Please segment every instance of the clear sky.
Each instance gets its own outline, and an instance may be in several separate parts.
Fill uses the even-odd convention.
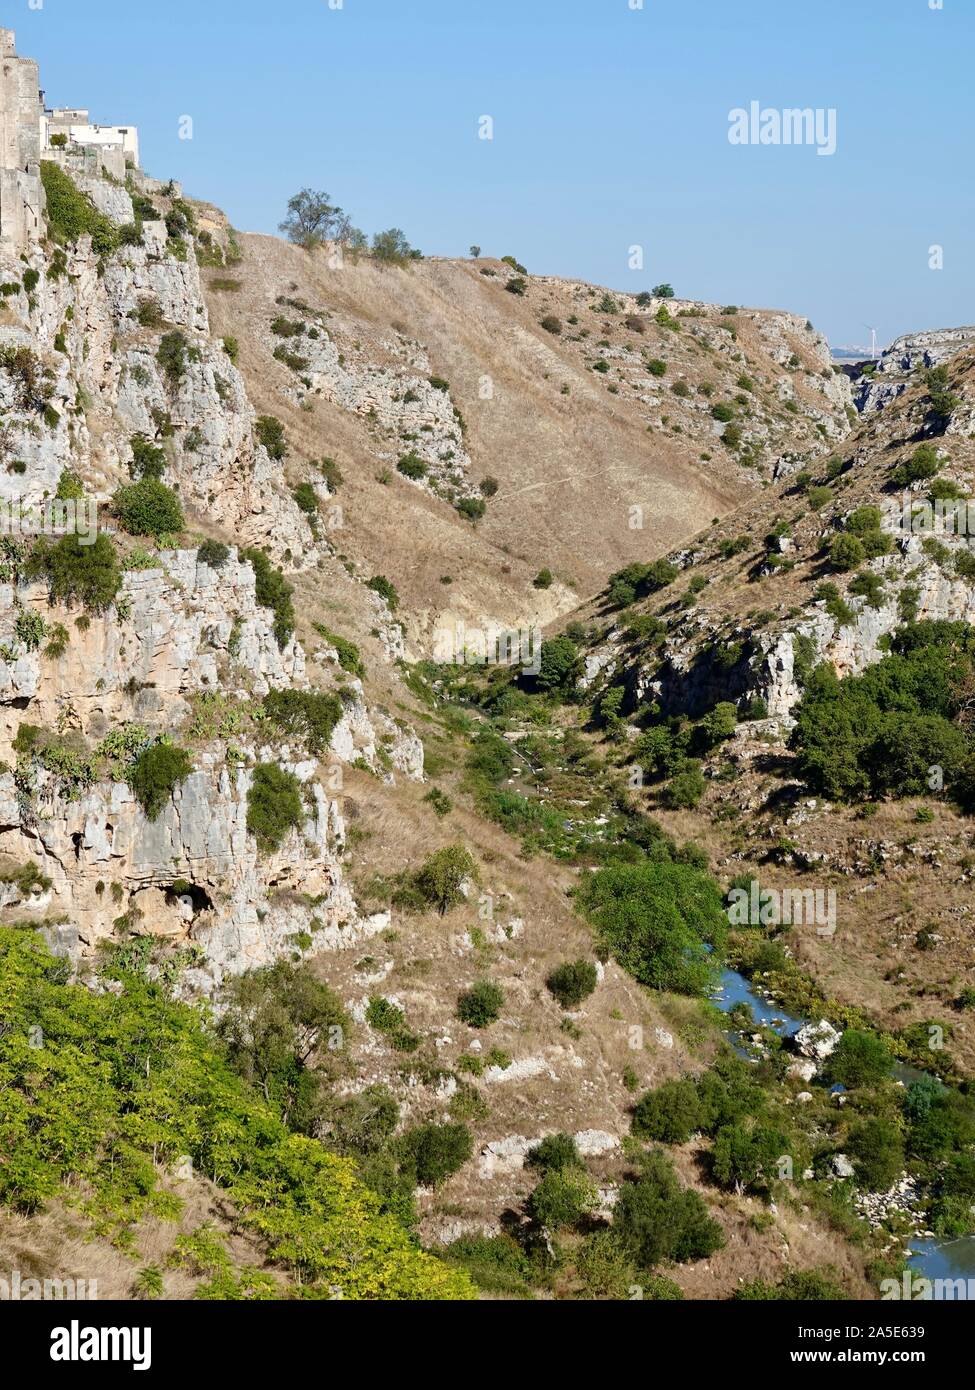
[[[868,323],[884,343],[904,331],[975,322],[973,150],[975,146],[975,0],[837,0],[642,0],[523,0],[340,0],[215,0],[41,0],[5,0],[1,23],[18,30],[20,53],[38,58],[49,103],[91,106],[94,120],[139,124],[144,167],[221,206],[242,230],[275,231],[289,194],[306,185],[328,190],[366,232],[396,225],[427,254],[465,255],[473,242],[492,255],[514,254],[534,272],[575,276],[625,290],[667,280],[688,297],[787,308],[810,317],[836,343],[869,342]],[[808,146],[734,146],[728,140],[729,112],[756,101],[764,108],[836,108],[837,151],[825,158]],[[628,268],[633,245],[646,248],[643,272]],[[494,140],[478,139],[478,119],[493,117]],[[932,245],[943,246],[944,270],[928,268]],[[180,117],[193,117],[193,140],[179,140]]]

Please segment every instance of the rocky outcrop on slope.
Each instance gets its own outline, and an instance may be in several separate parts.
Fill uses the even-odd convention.
[[[853,402],[860,413],[867,414],[884,409],[908,388],[913,374],[920,370],[940,366],[965,348],[975,343],[975,326],[907,334],[897,339],[886,349],[871,370],[865,372],[853,386]]]

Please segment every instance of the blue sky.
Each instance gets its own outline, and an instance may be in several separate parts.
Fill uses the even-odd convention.
[[[20,52],[38,58],[50,103],[89,105],[96,120],[139,124],[145,168],[219,204],[243,230],[275,231],[289,194],[305,185],[328,190],[368,233],[394,224],[428,254],[464,255],[475,242],[488,254],[514,254],[534,272],[575,276],[627,290],[667,280],[688,297],[790,309],[810,317],[836,343],[869,341],[868,323],[884,342],[904,331],[975,321],[975,269],[972,262],[975,2],[948,0],[932,11],[927,0],[647,0],[639,10],[628,0],[341,0],[281,0],[45,0],[39,11],[19,0],[2,5],[3,23],[18,30]],[[728,112],[756,100],[764,107],[837,108],[838,149],[830,158],[809,147],[735,147],[728,142]],[[486,114],[496,122],[493,142],[477,139],[477,121]],[[645,247],[645,271],[628,269],[628,249]],[[944,247],[944,270],[929,269],[930,246]],[[179,118],[194,120],[193,141],[178,139]]]

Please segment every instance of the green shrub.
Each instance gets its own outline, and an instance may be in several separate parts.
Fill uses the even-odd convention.
[[[122,582],[122,574],[114,544],[109,536],[103,532],[97,535],[92,544],[85,544],[77,533],[67,534],[52,544],[46,539],[39,540],[32,551],[27,566],[27,577],[44,577],[48,581],[52,600],[70,604],[76,600],[92,612],[103,612],[115,599]]]
[[[716,1181],[726,1188],[767,1193],[778,1176],[779,1160],[788,1156],[788,1140],[779,1130],[765,1125],[734,1124],[722,1127],[716,1134],[711,1157],[711,1172]]]
[[[358,1177],[353,1161],[328,1152],[320,1141],[291,1132],[261,1095],[239,1075],[196,1008],[171,1001],[165,989],[125,963],[107,967],[122,989],[95,994],[80,984],[65,983],[70,974],[34,934],[0,926],[0,973],[4,981],[5,1028],[0,1036],[0,1127],[17,1162],[0,1164],[0,1202],[28,1213],[75,1202],[80,1191],[95,1226],[110,1231],[118,1244],[131,1243],[145,1215],[173,1215],[173,1200],[163,1181],[165,1166],[186,1156],[228,1202],[238,1223],[305,1295],[331,1297],[338,1286],[347,1300],[426,1300],[476,1297],[467,1275],[419,1251],[414,1240]],[[33,1025],[42,1030],[44,1086],[38,1086],[39,1053],[24,1042]]]
[[[889,1048],[883,1039],[872,1033],[854,1029],[847,1029],[829,1060],[829,1074],[832,1079],[849,1089],[877,1084],[889,1074],[893,1059]]]
[[[108,217],[98,211],[88,197],[81,193],[69,175],[56,164],[49,161],[41,161],[41,178],[46,198],[46,214],[49,234],[52,240],[62,245],[76,242],[81,237],[87,235],[92,238],[92,247],[97,256],[109,254],[118,247],[118,230]]]
[[[810,674],[796,716],[793,745],[798,751],[800,772],[813,789],[833,799],[875,798],[886,793],[901,796],[927,794],[930,767],[937,765],[960,772],[966,762],[968,742],[954,721],[958,711],[957,688],[972,670],[975,635],[967,624],[943,623],[909,623],[893,637],[893,651],[862,673],[839,681],[832,667],[823,664]]]
[[[545,590],[551,587],[554,581],[554,577],[549,569],[546,568],[539,571],[536,575],[533,581],[533,585],[536,589]]]
[[[471,1157],[473,1150],[473,1139],[469,1130],[462,1124],[431,1124],[420,1125],[407,1131],[400,1141],[400,1151],[415,1173],[417,1184],[426,1187],[436,1187],[459,1170]]]
[[[844,533],[835,539],[830,548],[830,562],[835,569],[842,571],[856,569],[866,558],[865,548],[861,540],[855,535]]]
[[[486,503],[483,497],[465,497],[458,500],[455,504],[456,511],[467,519],[474,523],[482,519],[486,513]]]
[[[685,1144],[702,1126],[702,1109],[696,1084],[690,1080],[669,1080],[655,1090],[646,1094],[635,1107],[633,1121],[633,1132],[641,1138],[672,1144]]]
[[[399,605],[399,595],[394,585],[383,576],[376,575],[367,582],[366,587],[379,594],[386,602],[391,612],[395,613]]]
[[[160,480],[167,464],[167,459],[165,451],[151,442],[145,435],[137,434],[131,438],[130,445],[132,452],[132,459],[129,466],[130,472],[134,478]]]
[[[595,965],[590,961],[581,959],[571,962],[566,962],[554,969],[547,978],[546,983],[548,989],[565,1009],[575,1008],[596,989],[598,977]]]
[[[192,762],[188,754],[181,748],[162,739],[141,752],[126,773],[126,779],[135,796],[149,820],[156,820],[178,785],[192,773]]]
[[[262,763],[255,768],[248,795],[247,814],[247,830],[255,836],[260,848],[267,851],[278,849],[289,831],[302,825],[305,817],[300,784],[294,775],[271,763]]]
[[[643,1159],[643,1175],[638,1181],[623,1183],[613,1215],[612,1229],[618,1241],[640,1268],[651,1269],[664,1261],[670,1260],[680,1263],[706,1258],[722,1247],[724,1239],[720,1225],[708,1215],[707,1207],[697,1193],[682,1187],[671,1165],[660,1152],[652,1152]]]
[[[441,916],[463,899],[462,886],[466,880],[477,881],[478,877],[477,865],[468,851],[462,845],[456,844],[437,850],[414,876],[414,885],[426,902],[438,909]]]
[[[662,797],[665,805],[671,809],[693,809],[698,806],[705,793],[707,786],[700,764],[694,760],[687,760],[663,790]]]
[[[870,1116],[853,1126],[845,1142],[846,1151],[854,1158],[858,1185],[870,1191],[887,1191],[900,1176],[904,1166],[905,1158],[903,1136],[898,1126],[891,1120],[882,1116]]]
[[[551,639],[542,640],[538,672],[533,679],[538,690],[547,693],[565,693],[572,687],[579,664],[578,650],[573,642],[565,634]]]
[[[240,560],[251,563],[255,576],[255,596],[258,604],[274,612],[273,628],[279,647],[284,650],[295,631],[295,616],[293,604],[293,589],[284,579],[281,570],[274,567],[266,554],[257,548],[249,548],[240,552]]]
[[[287,739],[300,741],[314,754],[319,755],[327,750],[334,730],[342,716],[343,708],[340,698],[333,693],[290,688],[270,691],[263,699],[263,709],[268,718]]]
[[[189,357],[189,345],[185,336],[181,331],[177,330],[163,336],[156,354],[157,360],[171,386],[177,386],[186,372]]]
[[[539,1226],[551,1231],[575,1226],[598,1207],[599,1199],[595,1186],[584,1172],[574,1168],[547,1171],[528,1199],[528,1213]]]
[[[474,1028],[485,1028],[497,1021],[504,1003],[504,994],[501,988],[492,982],[484,981],[478,983],[459,997],[457,1008],[457,1018]]]
[[[224,567],[230,557],[230,548],[225,544],[216,540],[208,539],[199,546],[197,552],[197,562],[212,569],[218,570]]]
[[[916,481],[922,481],[935,477],[939,471],[941,465],[936,447],[931,444],[921,444],[910,458],[903,460],[893,468],[890,474],[891,483],[905,487]]]
[[[727,927],[720,890],[708,874],[688,865],[664,862],[604,867],[584,881],[579,892],[580,906],[599,931],[601,941],[639,982],[654,988],[689,994],[705,993],[710,987],[721,958]]]
[[[318,498],[313,485],[309,482],[302,482],[295,486],[292,492],[293,499],[300,510],[311,519],[317,518],[319,509]]]
[[[397,464],[397,470],[404,476],[413,481],[420,481],[428,474],[428,464],[412,453],[401,458]]]
[[[181,505],[175,492],[155,478],[146,478],[136,483],[118,488],[113,498],[113,508],[123,528],[131,534],[141,536],[152,536],[158,540],[161,535],[182,532],[185,522]]]
[[[738,1287],[733,1296],[736,1301],[792,1301],[799,1302],[820,1301],[837,1302],[844,1301],[848,1296],[832,1271],[803,1270],[788,1272],[775,1286],[763,1280],[750,1281]]]
[[[569,1168],[583,1169],[584,1164],[574,1138],[566,1133],[560,1132],[545,1137],[532,1147],[526,1156],[525,1162],[528,1167],[540,1169],[544,1172],[559,1171]]]
[[[266,450],[270,458],[275,461],[283,461],[287,455],[288,449],[284,428],[280,420],[272,416],[264,415],[257,418],[255,429],[258,441]]]

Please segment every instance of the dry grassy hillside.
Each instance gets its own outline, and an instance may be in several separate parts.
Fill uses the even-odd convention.
[[[631,560],[670,551],[737,504],[771,474],[779,458],[824,448],[847,430],[847,381],[832,374],[824,342],[799,319],[762,311],[722,315],[717,309],[672,300],[670,328],[655,319],[665,301],[639,307],[634,299],[579,283],[528,277],[524,295],[505,292],[513,272],[499,262],[426,261],[384,270],[367,258],[332,270],[326,251],[310,254],[272,238],[247,236],[241,265],[206,272],[213,332],[238,338],[241,364],[255,407],[284,421],[291,447],[289,473],[300,482],[312,460],[335,457],[345,476],[342,531],[331,538],[361,569],[388,574],[403,595],[408,632],[431,631],[446,619],[547,623],[596,590],[610,572]],[[468,487],[474,492],[485,477],[499,485],[476,526],[395,469],[408,444],[360,401],[329,399],[329,390],[302,388],[294,370],[271,355],[282,342],[269,329],[277,315],[310,320],[309,309],[342,352],[336,370],[441,378],[463,418]],[[738,397],[744,439],[734,450],[722,443],[712,407]],[[539,569],[551,569],[556,583],[544,592],[531,586]],[[665,375],[652,376],[648,362],[665,362]],[[559,333],[541,327],[542,319],[558,319]],[[308,339],[290,343],[300,355]]]

